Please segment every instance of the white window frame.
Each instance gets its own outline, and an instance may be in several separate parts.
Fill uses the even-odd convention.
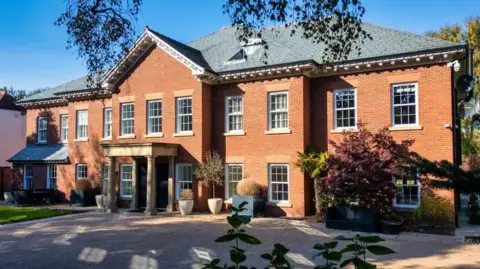
[[[23,189],[32,189],[33,173],[33,165],[31,164],[26,164],[24,165],[23,176]],[[30,173],[27,173],[28,170]],[[29,170],[30,168],[30,171]]]
[[[37,143],[47,143],[47,129],[48,129],[47,125],[48,125],[47,121],[47,117],[43,116],[39,116],[37,120]],[[44,138],[43,140],[42,138],[42,133]]]
[[[149,135],[158,134],[162,134],[163,126],[163,100],[161,99],[157,99],[155,100],[147,100],[147,134]],[[160,115],[158,116],[151,116],[150,113],[151,107],[150,109],[150,104],[152,104],[153,103],[159,103],[160,105]],[[157,132],[153,132],[151,129],[152,127],[150,119],[159,119],[160,123],[159,126],[160,130]]]
[[[178,163],[176,164],[175,173],[175,177],[176,187],[175,185],[176,193],[176,198],[178,201],[180,197],[180,193],[182,189],[181,186],[182,183],[188,183],[192,184],[192,192],[193,190],[193,165],[188,163]],[[190,167],[191,172],[191,176],[189,180],[188,179],[186,180],[179,178],[180,176],[180,172],[179,170],[183,167]]]
[[[69,118],[68,114],[64,114],[60,115],[60,136],[61,140],[63,143],[67,143],[68,141],[68,124]]]
[[[103,113],[103,137],[104,139],[108,139],[112,137],[112,108],[110,107],[108,108],[104,108]]]
[[[241,95],[237,95],[235,96],[227,96],[225,100],[225,130],[227,133],[230,132],[242,132],[244,129],[244,107],[243,96]],[[229,100],[240,99],[241,107],[241,111],[239,112],[229,112]],[[230,120],[230,116],[236,117],[241,117],[241,128],[239,129],[230,129],[230,125],[231,121]]]
[[[268,95],[268,130],[289,130],[290,125],[289,124],[289,93],[287,89],[283,91],[269,92]],[[273,111],[271,109],[271,105],[272,97],[278,95],[283,95],[286,94],[287,100],[287,108]],[[272,123],[272,114],[277,113],[283,113],[286,112],[287,114],[287,126],[285,127],[273,128]]]
[[[281,163],[272,163],[268,164],[268,185],[269,183],[268,190],[269,200],[270,202],[279,203],[289,203],[291,197],[290,178],[290,173],[289,164]],[[286,184],[288,187],[288,200],[274,200],[272,197],[272,183],[281,184]],[[272,182],[272,167],[274,166],[282,166],[287,168],[287,182]]]
[[[177,97],[176,100],[176,133],[189,133],[193,132],[193,100],[192,96],[188,96],[184,97]],[[187,100],[189,99],[191,103],[191,113],[187,113],[183,114],[180,113],[180,101],[183,100]],[[182,130],[181,118],[183,118],[184,117],[191,117],[191,130]]]
[[[88,177],[88,165],[85,163],[80,163],[76,164],[76,181],[83,179],[87,179]],[[80,167],[85,168],[85,176],[80,175]]]
[[[236,182],[237,184],[243,179],[244,175],[244,165],[240,163],[230,163],[225,165],[225,197],[227,200],[233,198],[233,196],[234,194],[229,193],[230,187],[229,189],[229,184],[233,182]],[[228,168],[232,166],[237,166],[241,167],[242,171],[241,179],[237,181],[230,181],[229,177]]]
[[[120,132],[121,136],[134,136],[135,132],[135,106],[133,102],[128,102],[130,103],[122,103],[121,105],[120,114],[121,112],[120,121]],[[131,106],[132,108],[132,117],[124,118],[124,113],[123,113],[126,106]],[[124,129],[125,125],[125,121],[126,123],[127,121],[131,121],[132,127],[132,132],[130,133],[126,133]]]
[[[390,89],[391,95],[391,118],[392,126],[418,126],[419,124],[419,103],[418,94],[419,90],[418,87],[418,83],[394,83],[396,84],[391,84],[391,91]],[[394,102],[394,88],[397,86],[404,86],[406,85],[414,85],[415,93],[415,109],[416,117],[415,121],[417,121],[413,124],[395,124],[395,110],[394,112],[395,107],[400,106],[398,107],[409,105],[413,105],[411,104],[395,105]]]
[[[76,113],[76,139],[88,139],[88,110],[77,110]]]
[[[421,188],[420,175],[417,171],[417,184],[414,185],[410,184],[402,184],[402,188],[405,186],[418,186],[418,201],[416,205],[397,204],[396,193],[393,201],[393,207],[399,208],[416,209],[420,205],[421,199]],[[395,186],[395,193],[397,192],[396,188],[397,188],[396,180],[396,176],[392,176],[392,179]]]
[[[344,89],[336,89],[333,91],[334,115],[334,129],[339,130],[352,129],[356,129],[357,127],[358,120],[357,101],[357,89],[355,88],[346,88]],[[338,127],[337,124],[337,111],[351,110],[353,109],[355,112],[355,121],[354,126],[342,127]],[[354,106],[353,108],[337,108],[337,102],[336,97],[337,93],[346,92],[352,91],[353,90],[354,92]]]
[[[56,185],[57,179],[57,166],[54,164],[48,164],[47,169],[47,189],[57,189],[57,183]]]
[[[132,198],[133,190],[133,168],[133,164],[120,164],[120,197],[125,198]],[[130,182],[132,190],[132,194],[124,194],[124,185],[121,183],[124,182]],[[131,178],[125,178],[123,177],[125,172],[122,170],[126,167],[130,167],[131,169]]]

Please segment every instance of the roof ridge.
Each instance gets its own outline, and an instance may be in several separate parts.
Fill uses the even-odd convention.
[[[407,31],[378,25],[376,24],[366,22],[362,22],[362,24],[368,25],[378,28],[395,32],[399,33],[406,34],[417,37],[420,37],[428,39],[437,41],[441,41],[445,43],[452,44],[460,45],[463,43],[458,43],[446,40],[441,39],[439,38],[435,38],[428,36]]]

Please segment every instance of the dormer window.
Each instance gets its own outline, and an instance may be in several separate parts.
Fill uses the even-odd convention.
[[[247,55],[243,49],[241,49],[236,53],[229,59],[227,63],[236,63],[243,62],[247,59]]]
[[[248,57],[252,56],[256,51],[262,47],[265,43],[262,39],[258,38],[251,38],[246,41],[247,42],[242,42],[240,45],[240,49],[224,64],[232,64],[244,62],[246,61]]]

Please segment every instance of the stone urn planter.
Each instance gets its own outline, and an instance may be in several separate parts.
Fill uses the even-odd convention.
[[[208,205],[209,209],[212,214],[219,214],[221,210],[223,203],[223,199],[219,198],[212,198],[208,199]]]
[[[6,202],[12,204],[13,202],[13,197],[11,193],[12,192],[4,192],[4,198]]]
[[[95,200],[98,208],[105,208],[105,204],[106,204],[104,200],[104,197],[107,197],[101,194],[99,195],[95,195]]]
[[[179,205],[180,211],[182,215],[190,215],[192,211],[194,203],[192,190],[188,189],[184,189],[186,190],[182,190],[180,194]]]

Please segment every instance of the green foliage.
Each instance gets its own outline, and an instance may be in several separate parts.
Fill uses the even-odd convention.
[[[11,96],[17,101],[28,97],[33,95],[50,89],[51,88],[40,88],[28,91],[20,89],[16,89],[12,87],[9,88],[5,86],[1,87],[0,86],[0,91],[4,90],[8,92],[6,93]]]
[[[430,195],[424,195],[421,200],[421,202],[417,209],[413,212],[415,220],[446,224],[453,222],[454,215],[453,213],[452,206],[449,200],[441,198],[436,198]]]
[[[469,215],[478,215],[480,208],[478,202],[478,198],[476,194],[475,193],[471,193],[469,197],[469,212],[468,210]]]
[[[328,207],[329,202],[328,195],[322,190],[323,180],[329,168],[328,161],[329,156],[328,152],[317,152],[312,150],[308,150],[304,153],[298,151],[298,158],[295,164],[301,171],[308,174],[310,178],[314,179],[315,198],[315,202],[317,214],[323,221],[325,209]]]
[[[209,186],[210,184],[214,185],[213,189],[214,199],[215,197],[215,185],[223,185],[224,168],[224,164],[222,159],[219,154],[215,151],[208,151],[206,157],[206,163],[200,163],[196,168],[194,172],[196,178],[200,180],[205,186]]]
[[[386,240],[376,236],[364,236],[356,235],[355,237],[349,238],[342,236],[337,237],[336,240],[352,241],[346,247],[339,251],[335,250],[339,243],[335,241],[320,244],[316,244],[312,247],[316,252],[314,258],[321,257],[325,260],[325,264],[316,266],[315,269],[336,269],[338,268],[344,254],[351,254],[350,258],[343,261],[339,266],[342,268],[352,263],[355,269],[374,269],[376,266],[366,261],[366,252],[376,255],[385,255],[394,254],[394,251],[384,246],[377,244]],[[237,207],[232,207],[233,214],[227,217],[227,221],[231,228],[227,230],[227,233],[217,238],[215,242],[223,243],[228,242],[233,242],[234,246],[230,246],[230,265],[226,264],[220,267],[221,259],[215,259],[204,265],[203,269],[249,269],[244,263],[248,260],[244,249],[240,248],[240,243],[251,245],[258,245],[262,242],[255,237],[248,234],[243,226],[251,222],[251,216],[245,216],[238,214],[246,210],[245,206],[249,203],[243,202]],[[289,261],[286,259],[289,249],[277,242],[270,253],[261,254],[260,257],[269,263],[264,269],[289,269],[293,268]],[[258,267],[249,267],[253,269]]]

